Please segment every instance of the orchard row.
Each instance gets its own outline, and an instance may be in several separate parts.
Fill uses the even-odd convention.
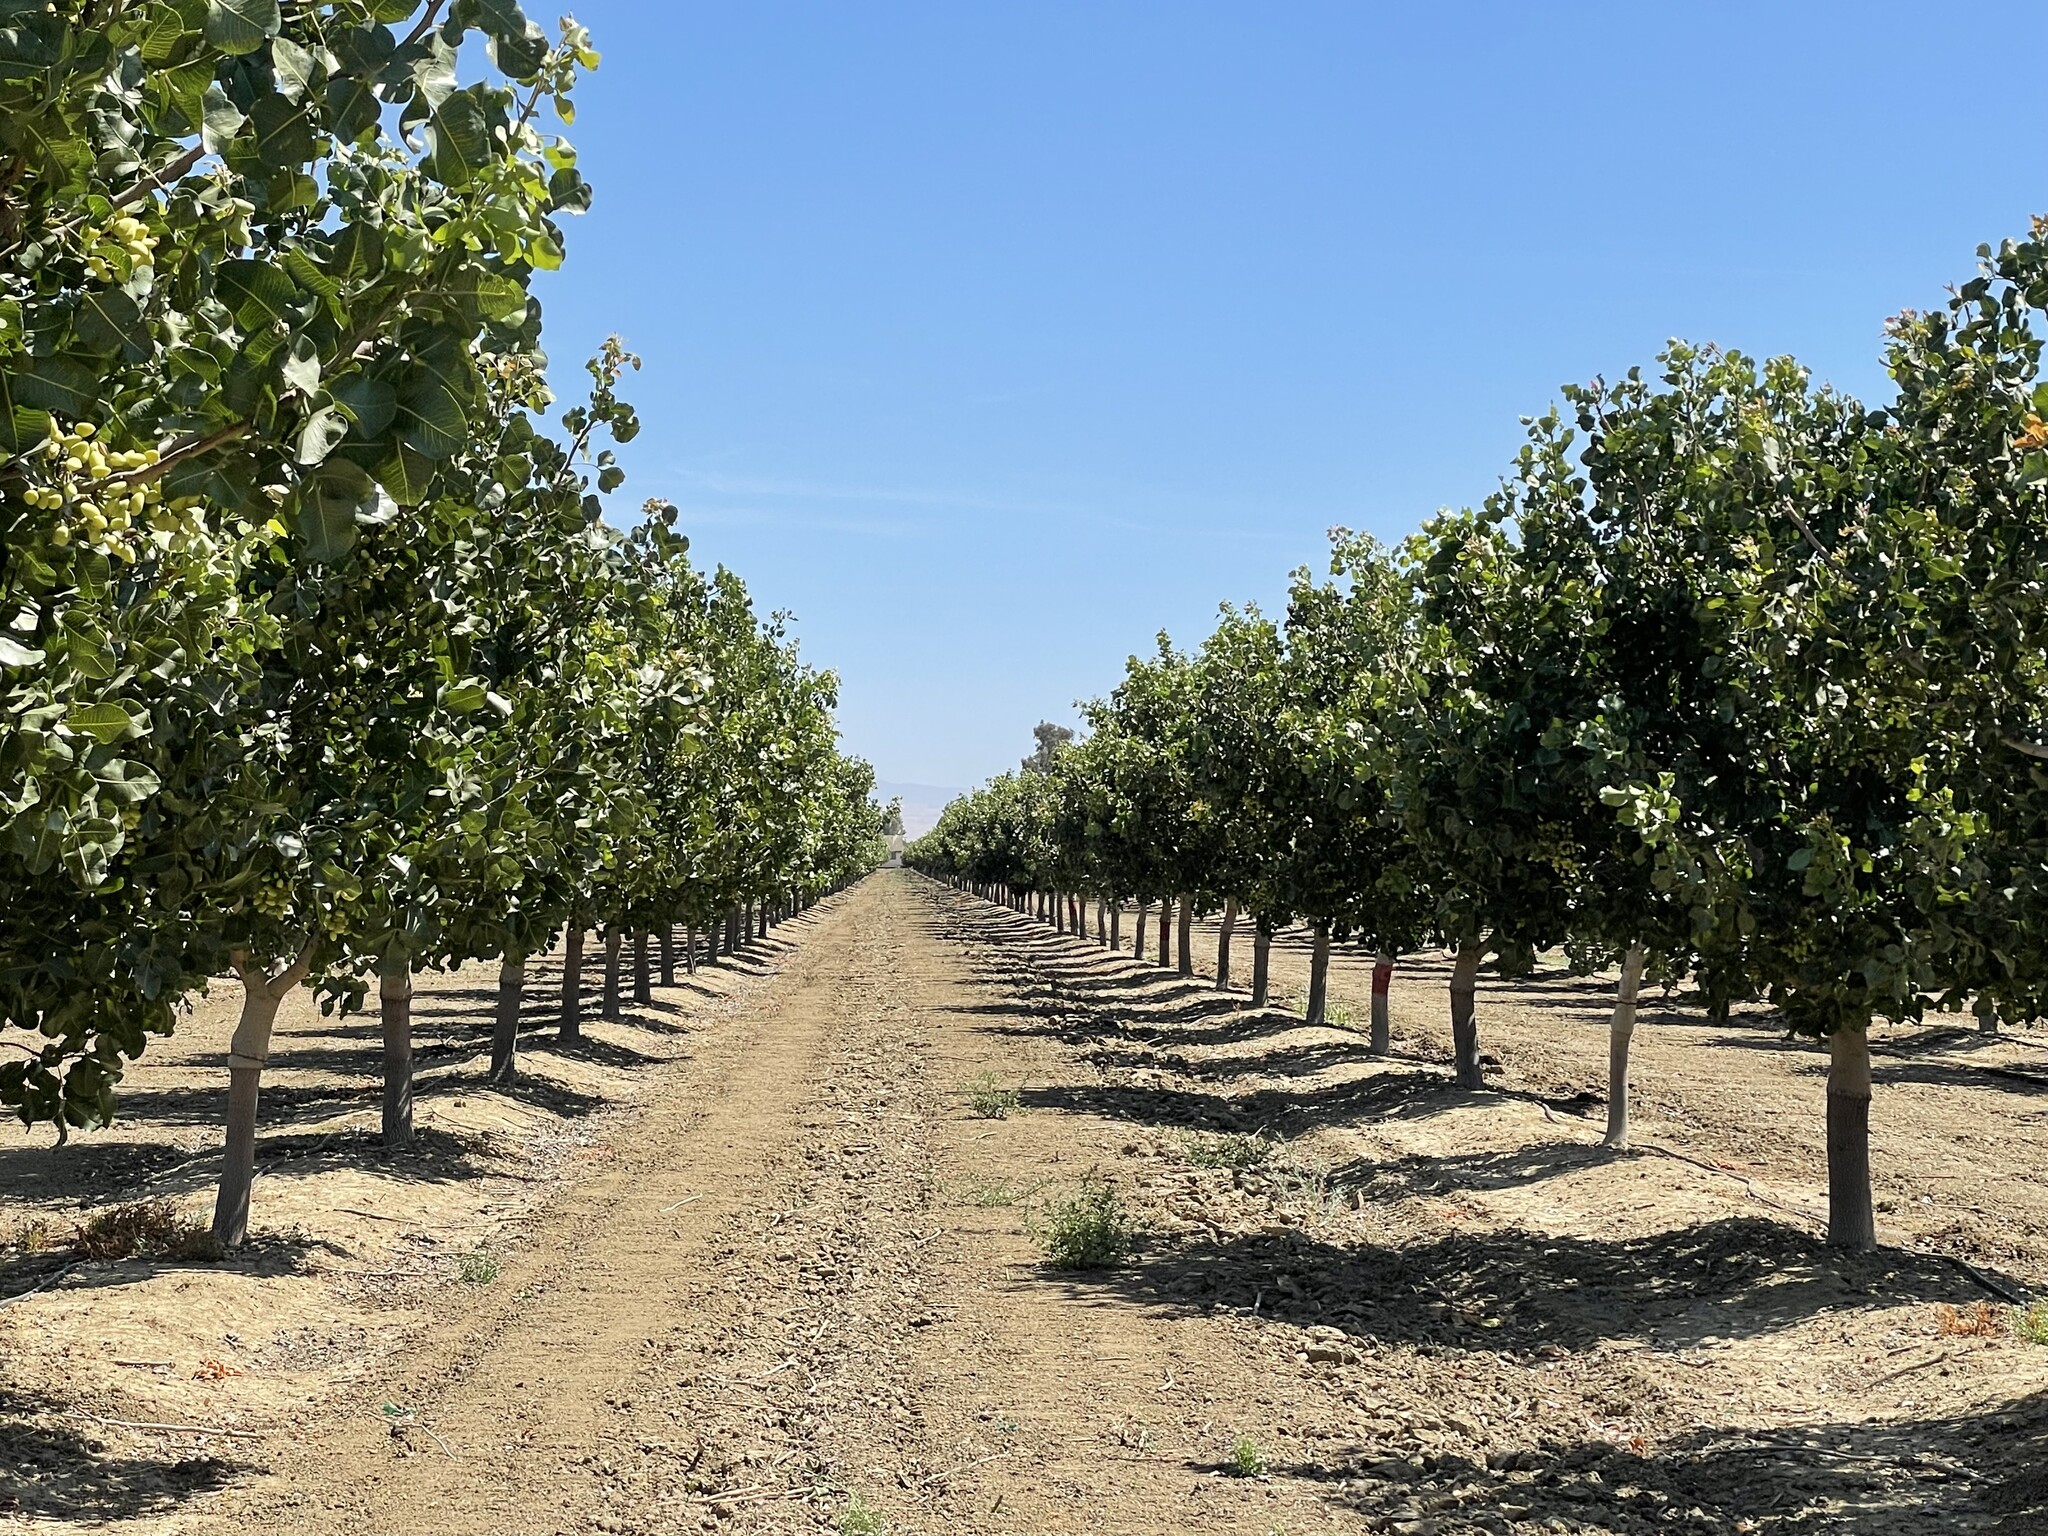
[[[1088,736],[955,803],[908,855],[914,866],[1006,900],[1048,893],[1179,911],[1249,917],[1261,949],[1278,924],[1300,920],[1315,936],[1309,1016],[1321,1016],[1330,944],[1359,943],[1390,967],[1402,954],[1442,945],[1456,957],[1448,1000],[1459,1083],[1483,1085],[1474,994],[1486,969],[1511,976],[1559,947],[1585,971],[1619,964],[1608,1139],[1626,1144],[1628,1043],[1643,978],[1694,984],[1714,1008],[1764,998],[1793,1033],[1826,1040],[1831,1240],[1855,1247],[1874,1242],[1868,1164],[1871,1024],[1973,1009],[1987,1029],[2048,1010],[2048,389],[2037,377],[2048,282],[2048,224],[2025,237],[1981,252],[1981,270],[1938,310],[1892,320],[1886,356],[1897,399],[1876,409],[1814,384],[1799,365],[1673,344],[1656,374],[1566,390],[1564,408],[1532,420],[1511,472],[1482,508],[1438,515],[1396,550],[1338,530],[1329,578],[1296,572],[1283,616],[1229,607],[1201,647],[1133,659],[1114,694],[1087,707]]]
[[[411,1138],[410,979],[418,969],[496,958],[503,978],[493,1074],[510,1076],[526,957],[599,928],[614,959],[628,936],[737,927],[800,908],[880,861],[882,821],[869,768],[837,750],[834,678],[802,664],[780,618],[760,619],[737,576],[693,568],[669,507],[652,502],[626,534],[604,521],[604,500],[624,479],[611,450],[639,429],[617,386],[634,359],[613,342],[590,365],[590,391],[552,430],[533,274],[562,264],[561,216],[589,205],[572,146],[543,125],[570,121],[577,75],[598,63],[585,32],[568,22],[552,42],[509,1],[62,0],[10,14],[0,41],[0,564],[0,1041],[0,1102],[59,1131],[108,1121],[124,1068],[214,976],[239,976],[246,1000],[231,1049],[227,1153],[214,1234],[230,1246],[245,1235],[259,1086],[279,1002],[303,982],[350,1009],[378,989],[385,1029],[385,1139]]]

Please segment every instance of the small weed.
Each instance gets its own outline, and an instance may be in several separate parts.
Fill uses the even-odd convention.
[[[206,1223],[182,1216],[168,1199],[112,1207],[96,1213],[77,1226],[72,1248],[84,1260],[109,1261],[138,1257],[164,1257],[189,1260],[219,1259],[221,1252]]]
[[[883,1536],[886,1526],[881,1516],[868,1505],[858,1492],[851,1495],[840,1517],[839,1530],[842,1536]]]
[[[2010,1331],[2016,1336],[2036,1345],[2048,1346],[2048,1302],[2036,1302],[2028,1306],[2012,1308],[2009,1318]]]
[[[8,1238],[8,1245],[21,1255],[36,1255],[58,1248],[63,1242],[61,1230],[55,1222],[45,1217],[29,1217],[18,1222]]]
[[[1105,1184],[1091,1179],[1072,1198],[1052,1203],[1033,1230],[1054,1267],[1073,1271],[1115,1267],[1129,1255],[1135,1231],[1114,1190]]]
[[[1269,1465],[1268,1459],[1254,1438],[1244,1434],[1235,1442],[1226,1469],[1233,1477],[1261,1477],[1268,1471]]]
[[[994,1072],[983,1072],[968,1081],[966,1088],[971,1116],[977,1118],[999,1120],[1005,1119],[1020,1106],[1021,1090],[1004,1088]]]
[[[987,1178],[979,1175],[971,1175],[968,1181],[967,1198],[974,1206],[986,1208],[1002,1208],[1016,1205],[1023,1196],[1008,1180]]]
[[[460,1278],[463,1283],[474,1286],[485,1286],[494,1282],[501,1273],[501,1262],[497,1255],[484,1248],[480,1247],[462,1256],[460,1263]]]
[[[1214,1133],[1186,1132],[1181,1137],[1183,1154],[1188,1162],[1197,1168],[1247,1170],[1264,1164],[1278,1143],[1263,1133]]]
[[[2006,1316],[1987,1302],[1979,1302],[1960,1309],[1944,1303],[1936,1308],[1936,1333],[1942,1337],[1996,1337],[2006,1332]]]
[[[1325,1009],[1325,1022],[1329,1027],[1356,1032],[1358,1028],[1357,1017],[1349,1007],[1336,1003],[1327,1003]]]

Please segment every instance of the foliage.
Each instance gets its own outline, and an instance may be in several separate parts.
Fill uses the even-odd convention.
[[[603,502],[624,480],[611,448],[640,430],[619,388],[636,360],[614,341],[591,363],[588,399],[561,413],[556,434],[532,275],[563,263],[562,217],[590,204],[566,126],[578,77],[599,62],[586,31],[566,21],[553,42],[510,0],[199,5],[183,0],[0,5],[0,633],[0,1025],[23,1055],[0,1064],[0,1103],[64,1131],[109,1121],[122,1066],[174,1023],[180,1001],[231,969],[254,985],[309,968],[333,1001],[360,1006],[371,973],[538,951],[572,918],[651,925],[769,898],[794,906],[871,868],[883,856],[870,770],[837,749],[833,678],[799,663],[782,617],[757,621],[737,576],[694,572],[671,509],[653,503],[629,534],[606,524]]]
[[[1114,1189],[1099,1180],[1089,1179],[1074,1196],[1050,1203],[1036,1222],[1036,1234],[1052,1266],[1066,1270],[1106,1269],[1120,1264],[1129,1256],[1136,1232]]]
[[[1020,1090],[1003,1086],[995,1072],[982,1072],[968,1081],[966,1091],[970,1114],[977,1118],[998,1120],[1005,1119],[1020,1106]]]

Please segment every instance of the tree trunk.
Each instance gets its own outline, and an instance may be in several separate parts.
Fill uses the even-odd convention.
[[[684,946],[686,973],[693,976],[697,973],[697,936],[694,924],[686,925]]]
[[[664,921],[659,932],[659,958],[662,987],[669,988],[675,987],[675,949],[673,925]]]
[[[1172,897],[1162,898],[1159,920],[1158,945],[1158,963],[1161,968],[1171,968],[1171,947],[1174,903]]]
[[[1871,1249],[1876,1245],[1869,1163],[1869,1119],[1872,1091],[1871,1068],[1866,1029],[1842,1027],[1829,1037],[1830,1065],[1826,1097],[1826,1137],[1829,1185],[1828,1244],[1853,1249]]]
[[[1216,983],[1218,990],[1229,991],[1230,979],[1231,940],[1238,913],[1238,903],[1236,897],[1228,897],[1225,903],[1219,927]]]
[[[616,923],[607,923],[605,930],[605,970],[602,1000],[602,1017],[608,1021],[617,1021],[622,1017],[621,996],[621,983],[623,936]]]
[[[769,935],[768,903],[764,900],[757,905],[758,928],[758,937],[763,940],[767,939]]]
[[[633,951],[633,999],[637,1006],[651,1005],[652,995],[649,935],[644,931],[634,934]]]
[[[1095,938],[1098,946],[1107,946],[1108,936],[1107,903],[1104,898],[1098,897],[1095,903]]]
[[[310,940],[305,950],[283,971],[274,977],[250,965],[245,954],[235,955],[235,966],[244,988],[244,1004],[230,1043],[229,1064],[230,1079],[226,1110],[224,1159],[212,1227],[212,1237],[222,1248],[238,1248],[247,1240],[261,1074],[267,1062],[276,1015],[283,998],[307,977],[315,948]]]
[[[1319,1025],[1325,1022],[1327,1010],[1327,990],[1330,953],[1330,923],[1325,919],[1314,924],[1310,974],[1305,1016],[1306,1023]]]
[[[1478,1089],[1484,1086],[1475,1015],[1475,997],[1479,969],[1486,952],[1485,945],[1469,941],[1457,950],[1449,987],[1456,1081],[1461,1088]]]
[[[411,1025],[412,988],[409,959],[390,961],[380,968],[379,992],[384,1064],[382,1138],[386,1149],[399,1150],[411,1147],[413,1139],[413,1071]]]
[[[1270,951],[1273,934],[1273,926],[1270,919],[1264,916],[1255,916],[1253,971],[1250,1002],[1253,1007],[1265,1007],[1269,1004],[1270,981]]]
[[[1372,982],[1369,1050],[1373,1054],[1384,1056],[1390,1052],[1391,1044],[1389,998],[1391,977],[1394,967],[1392,956],[1383,952],[1376,956]]]
[[[1120,952],[1120,933],[1122,909],[1120,901],[1113,901],[1110,905],[1109,919],[1108,948],[1113,952]]]
[[[489,1081],[508,1085],[516,1076],[517,1035],[521,1012],[525,966],[524,957],[508,953],[501,962],[495,1015]]]
[[[559,1036],[562,1041],[574,1041],[580,1037],[580,1001],[585,931],[581,924],[571,921],[566,932],[559,1021]]]
[[[1194,916],[1193,897],[1183,894],[1180,899],[1177,941],[1177,973],[1185,978],[1193,975],[1192,931]]]
[[[1637,944],[1625,953],[1610,1026],[1609,1057],[1609,1096],[1605,1145],[1617,1151],[1629,1146],[1629,1092],[1628,1077],[1632,1037],[1636,1021],[1640,983],[1647,957],[1646,948]]]
[[[1141,900],[1137,905],[1136,915],[1134,956],[1141,961],[1145,957],[1147,921],[1149,910],[1149,904]]]

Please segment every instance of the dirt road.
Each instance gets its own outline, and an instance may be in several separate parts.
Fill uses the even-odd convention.
[[[297,1427],[214,1452],[226,1470],[180,1505],[125,1522],[132,1531],[461,1532],[1165,1533],[1458,1532],[2031,1533],[2048,1530],[2048,1348],[1943,1329],[1987,1293],[1937,1252],[1843,1258],[1728,1175],[1654,1154],[1606,1157],[1538,1095],[1456,1093],[1433,1066],[1364,1060],[1354,1041],[1082,943],[904,873],[867,881],[808,928],[777,970],[545,1206],[491,1283],[441,1301],[429,1327]],[[1048,1268],[1038,1239],[1064,1198],[1106,1186],[1137,1232],[1128,1262],[1095,1272]],[[1987,1168],[1975,1202],[1995,1212],[2013,1170]],[[1987,1261],[1984,1275],[2018,1290],[2043,1277]],[[191,1443],[158,1435],[159,1455],[193,1454]]]

